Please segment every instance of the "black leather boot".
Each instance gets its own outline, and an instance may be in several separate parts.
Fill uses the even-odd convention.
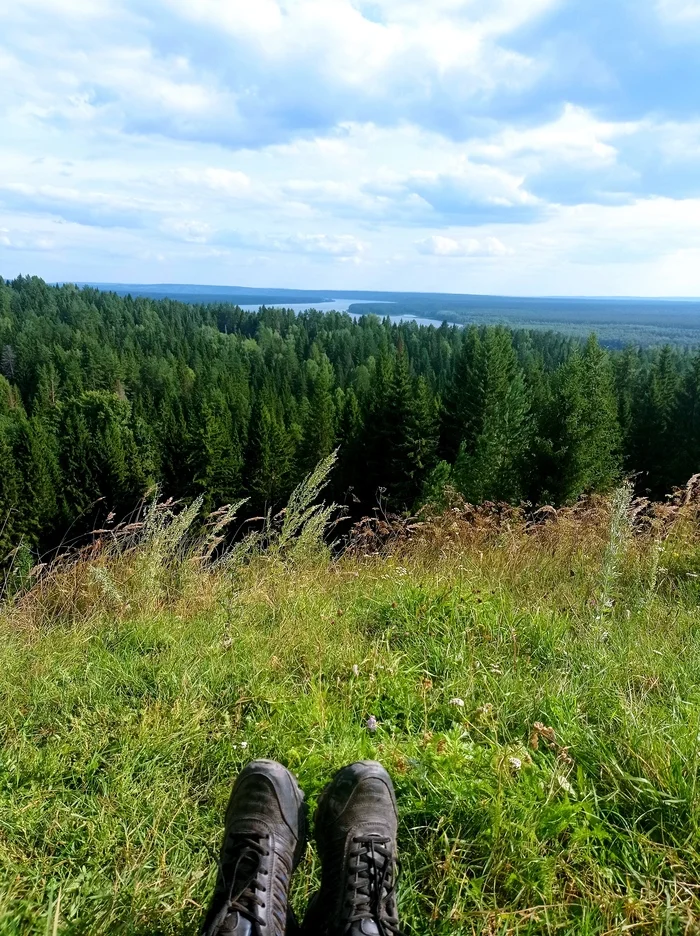
[[[225,830],[214,894],[202,930],[202,936],[283,936],[297,928],[287,903],[292,874],[302,856],[306,839],[306,824],[302,792],[292,774],[279,763],[261,760],[247,764],[235,782],[227,808]]]
[[[384,768],[376,762],[365,761],[353,764],[340,770],[321,796],[316,817],[316,837],[322,868],[321,889],[312,899],[303,924],[303,936],[400,936],[396,902],[397,850],[397,807],[392,781]]]

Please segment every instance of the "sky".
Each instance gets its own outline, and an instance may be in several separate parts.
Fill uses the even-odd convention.
[[[431,291],[513,295],[700,296],[700,0],[18,0],[0,4],[0,275],[37,274],[51,281],[186,283],[296,288]]]

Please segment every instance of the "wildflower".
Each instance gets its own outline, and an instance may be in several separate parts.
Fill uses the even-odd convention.
[[[522,762],[521,758],[514,756],[508,757],[508,763],[512,770],[516,772],[522,768]]]
[[[377,731],[378,725],[377,719],[374,715],[370,715],[366,722],[366,728],[369,733],[373,734]]]
[[[465,707],[465,701],[460,698],[456,697],[449,700],[449,704],[456,707],[463,708]]]
[[[359,677],[359,667],[357,664],[353,664],[352,670],[353,674],[355,677]]]
[[[239,746],[240,746],[241,749],[247,749],[248,745],[248,742],[246,741],[241,741]]]

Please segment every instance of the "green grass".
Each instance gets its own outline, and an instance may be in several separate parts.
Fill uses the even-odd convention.
[[[0,626],[2,665],[0,676],[0,932],[4,934],[195,934],[211,887],[225,801],[236,774],[251,757],[276,757],[296,773],[312,806],[335,769],[357,758],[377,758],[394,776],[400,808],[401,921],[408,934],[526,934],[695,933],[700,912],[699,760],[700,756],[700,595],[693,577],[700,556],[693,533],[667,539],[657,565],[654,545],[610,538],[610,514],[576,517],[529,534],[520,526],[476,536],[443,524],[434,534],[389,556],[255,560],[233,572],[180,569],[177,583],[150,594],[131,555],[123,560],[132,575],[120,580],[120,559],[91,574],[89,561],[6,610]],[[313,889],[319,870],[310,844],[295,883],[294,904],[301,910]],[[537,749],[531,744],[535,722],[554,731],[539,734]],[[364,727],[369,714],[380,722],[373,736]]]

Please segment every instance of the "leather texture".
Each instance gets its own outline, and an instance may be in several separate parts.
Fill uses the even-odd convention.
[[[311,901],[302,928],[303,936],[395,936],[399,931],[395,896],[398,812],[392,781],[385,769],[377,762],[361,761],[344,768],[338,772],[321,797],[316,816],[316,838],[322,866],[321,888]]]
[[[292,874],[302,855],[306,840],[306,824],[303,794],[293,776],[286,768],[274,761],[258,760],[247,765],[236,780],[231,793],[226,813],[226,824],[214,894],[201,932],[203,936],[283,936],[290,931],[288,897]]]

